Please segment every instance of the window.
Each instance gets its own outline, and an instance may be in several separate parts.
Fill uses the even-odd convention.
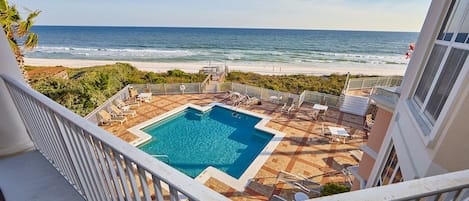
[[[392,146],[391,150],[385,164],[377,181],[376,186],[381,186],[404,181],[403,180],[403,178],[401,170],[399,165],[397,155],[394,146]]]
[[[426,123],[430,128],[436,122],[459,75],[462,69],[465,65],[469,54],[469,0],[453,0],[449,9],[429,57],[415,91],[412,99],[417,107],[417,111],[424,117]]]

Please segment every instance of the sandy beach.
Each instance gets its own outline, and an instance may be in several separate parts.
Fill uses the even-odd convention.
[[[226,63],[230,71],[252,72],[261,74],[272,75],[285,75],[296,74],[319,75],[328,75],[333,73],[344,74],[348,72],[352,74],[375,75],[385,76],[396,75],[403,75],[405,71],[405,66],[401,65],[392,66],[385,69],[370,65],[354,66],[336,66],[336,64],[326,64],[322,67],[306,66],[297,65],[295,66],[289,66],[277,64],[256,64],[234,63]],[[198,63],[175,63],[153,62],[124,61],[102,60],[84,60],[62,59],[51,59],[29,58],[25,58],[25,64],[33,66],[61,66],[75,68],[87,67],[100,65],[113,64],[117,62],[128,63],[143,71],[150,71],[159,73],[174,69],[178,69],[186,72],[193,73],[198,72],[203,67],[209,65],[208,62]],[[222,65],[222,63],[215,63],[211,66]]]

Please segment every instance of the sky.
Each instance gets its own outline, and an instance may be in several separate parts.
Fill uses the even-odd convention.
[[[42,11],[35,23],[39,25],[77,25],[100,26],[145,26],[168,27],[225,27],[248,28],[275,28],[298,29],[356,30],[393,31],[420,31],[431,0],[233,0],[229,1],[223,0],[93,0],[10,0],[9,2],[15,4],[24,12],[28,9],[33,10],[37,9]]]

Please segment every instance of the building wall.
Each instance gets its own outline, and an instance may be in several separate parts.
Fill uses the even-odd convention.
[[[378,110],[373,127],[370,132],[368,141],[366,146],[367,146],[373,150],[378,153],[380,149],[392,117],[393,113],[390,112],[379,107]],[[368,181],[373,167],[375,163],[375,159],[369,155],[365,152],[359,164],[359,168],[358,173],[364,180]],[[353,182],[352,190],[360,190],[360,185],[358,179]]]
[[[469,73],[466,72],[462,86],[457,93],[457,96],[452,104],[453,107],[449,114],[444,126],[441,130],[441,135],[434,149],[436,150],[433,157],[434,163],[438,166],[448,171],[455,171],[469,169],[469,91]],[[433,174],[432,170],[429,174]]]
[[[31,150],[34,146],[27,133],[24,125],[20,117],[12,99],[10,98],[9,93],[4,83],[0,79],[0,152],[0,157],[18,153],[24,151]],[[17,63],[6,38],[3,30],[0,26],[0,74],[10,76],[10,77],[19,81],[23,81],[23,78]]]
[[[369,136],[368,143],[367,141],[367,146],[374,150],[377,154],[378,153],[380,149],[385,136],[390,122],[393,115],[393,113],[383,109],[379,108],[375,119],[375,122]]]
[[[469,141],[469,126],[467,119],[469,112],[469,102],[467,85],[469,86],[468,75],[469,61],[460,73],[460,78],[456,82],[438,119],[434,124],[430,135],[424,133],[414,115],[410,101],[425,65],[445,16],[451,1],[438,1],[434,0],[431,5],[418,40],[416,44],[416,48],[409,63],[402,85],[401,96],[396,108],[382,146],[381,147],[377,159],[370,176],[367,187],[373,186],[378,177],[387,158],[387,155],[391,146],[395,146],[399,163],[404,179],[408,180],[469,168],[469,157],[466,156],[469,151],[467,144]]]

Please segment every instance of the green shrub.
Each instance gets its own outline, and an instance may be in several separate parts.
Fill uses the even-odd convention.
[[[321,196],[325,196],[342,193],[351,191],[350,190],[350,187],[346,186],[342,184],[332,183],[328,183],[324,185],[322,190],[321,191]]]

